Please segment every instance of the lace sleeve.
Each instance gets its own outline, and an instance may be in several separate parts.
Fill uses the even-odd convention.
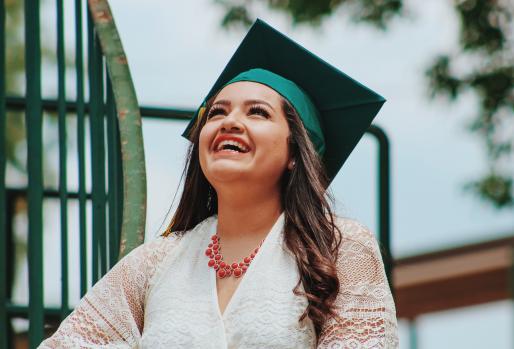
[[[54,335],[41,343],[40,348],[135,348],[139,346],[144,320],[144,301],[148,284],[159,264],[163,259],[177,238],[171,236],[166,238],[160,238],[140,246],[134,250],[116,264],[83,298],[75,309],[62,323]]]
[[[338,265],[340,284],[340,291],[335,304],[339,315],[326,321],[322,329],[318,343],[318,349],[322,348],[341,349],[398,348],[397,325],[395,306],[386,277],[378,245],[374,236],[367,228],[355,221],[339,218],[339,227],[342,233],[343,239],[341,243],[338,260]]]

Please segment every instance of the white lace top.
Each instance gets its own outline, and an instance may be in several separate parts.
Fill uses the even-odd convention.
[[[219,310],[214,270],[208,267],[204,251],[216,228],[217,216],[210,217],[182,236],[160,237],[137,248],[124,258],[89,291],[76,308],[62,323],[55,334],[41,344],[40,348],[316,348],[315,331],[312,322],[308,317],[300,324],[298,320],[308,304],[306,298],[294,295],[292,291],[299,279],[299,274],[294,257],[283,246],[283,231],[284,215],[282,214],[271,230],[232,297],[223,314]],[[385,276],[382,262],[375,238],[365,227],[354,221],[340,218],[338,223],[343,235],[338,263],[340,290],[336,303],[339,316],[326,321],[318,342],[317,348],[398,348],[395,308]]]

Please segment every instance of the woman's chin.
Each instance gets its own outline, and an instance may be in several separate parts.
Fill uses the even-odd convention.
[[[217,160],[216,163],[211,165],[209,169],[209,173],[207,177],[218,182],[239,181],[245,178],[248,178],[248,167],[242,164],[235,161],[221,161]]]

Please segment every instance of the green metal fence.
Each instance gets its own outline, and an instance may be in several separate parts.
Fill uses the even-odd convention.
[[[79,268],[80,296],[84,295],[90,285],[94,283],[112,267],[118,259],[123,207],[123,164],[120,152],[120,134],[113,92],[92,19],[82,0],[74,0],[74,48],[66,47],[65,37],[63,0],[55,2],[57,43],[55,52],[57,69],[57,94],[55,99],[42,99],[40,5],[38,0],[25,0],[24,6],[25,28],[25,76],[26,90],[24,95],[6,97],[6,13],[5,0],[0,2],[0,349],[13,347],[14,334],[11,320],[17,316],[29,320],[28,340],[31,348],[36,347],[45,336],[45,324],[50,332],[70,312],[69,289],[70,278],[68,242],[71,234],[79,240]],[[60,307],[51,308],[44,305],[43,258],[43,203],[47,200],[59,200],[61,293]],[[8,113],[17,113],[25,119],[28,182],[26,187],[6,187],[6,125]],[[379,148],[379,237],[384,250],[384,259],[389,277],[391,272],[390,233],[389,147],[386,135],[380,128],[373,126],[367,132],[378,140]],[[27,203],[28,239],[28,304],[13,304],[12,290],[14,275],[14,218],[18,202]],[[44,188],[44,172],[43,121],[44,117],[54,117],[58,128],[59,167],[57,188]],[[188,120],[194,111],[146,107],[141,107],[142,117]],[[67,167],[68,142],[73,137],[77,144],[77,190],[69,190]],[[78,231],[68,232],[69,202],[78,202]],[[86,191],[86,156],[90,157],[91,191]],[[75,99],[69,100],[65,86],[70,80],[74,81]],[[72,118],[77,121],[74,134],[67,134],[67,122]],[[75,59],[71,68],[67,59],[71,50]],[[91,203],[91,221],[87,219],[86,206]],[[90,149],[86,149],[86,134],[89,129]],[[87,237],[88,225],[92,232],[90,246]],[[93,276],[88,280],[88,271]]]
[[[40,2],[36,0],[26,0],[24,4],[25,34],[25,97],[5,98],[6,56],[6,2],[0,1],[0,140],[2,156],[0,162],[0,303],[0,349],[13,347],[12,317],[23,317],[29,320],[28,338],[30,347],[36,347],[44,337],[44,325],[58,322],[69,314],[68,225],[68,205],[70,200],[78,201],[79,210],[80,278],[80,294],[84,295],[88,287],[88,264],[91,265],[93,284],[117,261],[118,256],[123,196],[119,132],[111,86],[106,77],[106,68],[92,19],[83,1],[76,0],[74,4],[75,19],[74,78],[76,82],[76,101],[66,102],[67,67],[64,34],[64,17],[63,0],[58,0],[55,4],[56,14],[57,52],[55,52],[57,68],[57,99],[49,103],[42,99]],[[45,307],[43,277],[43,204],[45,200],[58,198],[60,204],[61,306],[53,309]],[[6,113],[17,111],[24,113],[27,154],[27,167],[28,185],[23,188],[5,188],[6,154]],[[27,204],[28,238],[28,306],[11,303],[14,267],[13,224],[16,203],[21,200]],[[59,188],[44,188],[43,181],[43,119],[57,113],[59,160]],[[78,191],[70,192],[67,187],[67,138],[67,120],[71,117],[76,118],[76,136],[77,141]],[[91,165],[91,193],[86,193],[86,121],[89,121]],[[86,201],[92,202],[92,223],[86,221]],[[86,224],[92,224],[92,245],[87,247]],[[87,17],[87,39],[84,46],[83,33],[83,22]],[[84,94],[87,83],[89,94],[87,101]],[[84,47],[87,46],[87,60],[84,60]],[[89,250],[92,260],[87,260]]]

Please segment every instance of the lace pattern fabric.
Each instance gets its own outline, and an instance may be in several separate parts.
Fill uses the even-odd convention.
[[[174,237],[164,238],[160,237],[135,249],[118,263],[88,292],[75,309],[61,324],[58,330],[53,336],[41,343],[40,348],[138,348],[143,329],[144,307],[144,297],[150,281],[155,273],[162,260],[177,243],[180,238]]]
[[[40,348],[155,348],[178,347],[229,348],[315,348],[315,335],[311,320],[307,318],[301,325],[297,320],[307,305],[306,298],[294,295],[292,291],[299,277],[295,261],[282,244],[282,220],[277,234],[269,233],[271,237],[260,251],[262,262],[256,260],[236,291],[223,315],[219,313],[215,290],[215,279],[209,273],[213,271],[206,266],[203,254],[205,241],[209,239],[217,220],[212,217],[181,237],[158,238],[139,247],[123,259],[90,290],[70,316],[65,319],[55,334],[41,344]],[[394,305],[386,278],[376,239],[369,230],[357,222],[347,219],[338,219],[338,224],[343,235],[338,261],[340,292],[336,300],[338,316],[328,320],[322,329],[317,348],[346,348],[398,348],[397,329]]]
[[[387,280],[377,241],[372,233],[363,225],[353,220],[339,218],[338,223],[343,239],[341,243],[337,264],[339,273],[340,291],[335,303],[337,310],[338,316],[327,320],[322,330],[318,343],[318,348],[345,349],[398,348],[396,310]]]

